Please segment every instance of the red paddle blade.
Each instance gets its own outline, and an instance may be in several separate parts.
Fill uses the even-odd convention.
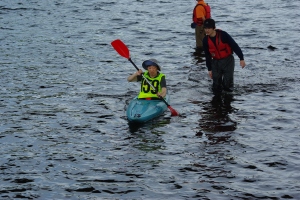
[[[169,105],[168,107],[171,112],[171,116],[179,116],[179,113]]]
[[[113,41],[112,40],[111,44],[116,51],[123,57],[127,58],[128,59],[130,58],[130,54],[129,50],[125,44],[119,39],[117,39]]]

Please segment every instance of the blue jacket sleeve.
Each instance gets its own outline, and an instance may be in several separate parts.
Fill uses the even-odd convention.
[[[222,31],[221,35],[221,39],[224,43],[228,43],[229,45],[232,49],[234,53],[238,56],[240,60],[244,60],[244,56],[241,49],[237,43],[235,41],[227,32],[223,31]]]
[[[205,55],[206,60],[206,64],[208,71],[211,71],[211,62],[212,58],[210,52],[209,54],[208,43],[208,38],[206,38],[210,36],[205,36],[203,39],[203,48]]]

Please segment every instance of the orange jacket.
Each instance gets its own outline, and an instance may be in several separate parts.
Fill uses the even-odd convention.
[[[206,3],[203,1],[198,1],[197,5],[194,7],[193,14],[193,22],[200,26],[203,25],[203,17],[205,20],[206,12],[204,7],[205,5],[206,7]],[[199,5],[203,5],[203,6],[199,6]]]

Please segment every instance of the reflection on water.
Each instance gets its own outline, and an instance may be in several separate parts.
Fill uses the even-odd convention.
[[[204,51],[200,51],[196,49],[194,49],[196,50],[192,53],[194,57],[196,60],[196,64],[205,63],[205,56]]]
[[[131,122],[128,123],[129,131],[132,133],[139,131],[138,130],[144,126],[146,126],[144,124],[140,123],[129,123]]]
[[[210,102],[204,104],[203,110],[202,117],[199,121],[200,123],[200,127],[204,130],[210,132],[223,132],[232,131],[236,130],[236,127],[237,123],[233,120],[230,118],[230,114],[234,111],[234,109],[231,105],[231,102],[234,100],[233,95],[229,94],[225,94],[221,96],[214,96]]]
[[[154,151],[161,150],[165,148],[164,140],[162,139],[161,135],[153,133],[147,133],[139,132],[141,133],[132,134],[131,137],[131,146],[145,152],[149,152]]]
[[[128,124],[130,133],[131,133],[130,140],[131,138],[131,145],[135,148],[139,149],[139,150],[148,152],[153,151],[160,150],[164,149],[164,142],[161,136],[168,133],[159,130],[160,127],[163,127],[170,123],[170,118],[166,118],[162,119],[164,117],[160,116],[162,117],[157,118],[146,123],[133,123],[129,122]]]
[[[153,131],[154,134],[159,134],[155,132],[156,130],[156,128],[162,127],[168,124],[170,124],[171,120],[170,122],[171,118],[169,117],[161,116],[159,117],[149,121],[146,123],[138,123],[128,122],[129,131],[132,133],[134,133],[143,129],[149,130]],[[168,110],[163,114],[167,115]]]

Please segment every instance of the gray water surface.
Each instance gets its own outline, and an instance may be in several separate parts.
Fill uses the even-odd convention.
[[[195,51],[194,30],[190,28],[192,13],[195,1],[172,1],[168,0],[150,1],[67,0],[43,1],[15,1],[1,0],[0,5],[0,113],[0,199],[201,199],[300,199],[299,152],[300,91],[299,76],[299,63],[300,1],[269,0],[263,1],[206,1],[212,6],[212,15],[217,23],[217,27],[228,32],[242,48],[247,66],[241,70],[236,54],[235,89],[234,94],[224,94],[221,99],[214,98],[210,89],[212,83],[207,74],[204,57]],[[135,97],[139,89],[139,83],[128,83],[126,77],[136,71],[134,67],[114,50],[110,44],[114,39],[120,39],[128,46],[132,60],[140,67],[144,60],[154,58],[160,61],[167,78],[168,91],[171,96],[171,106],[180,113],[181,117],[172,117],[168,110],[159,118],[140,126],[128,124],[125,113],[126,107],[131,99]]]

